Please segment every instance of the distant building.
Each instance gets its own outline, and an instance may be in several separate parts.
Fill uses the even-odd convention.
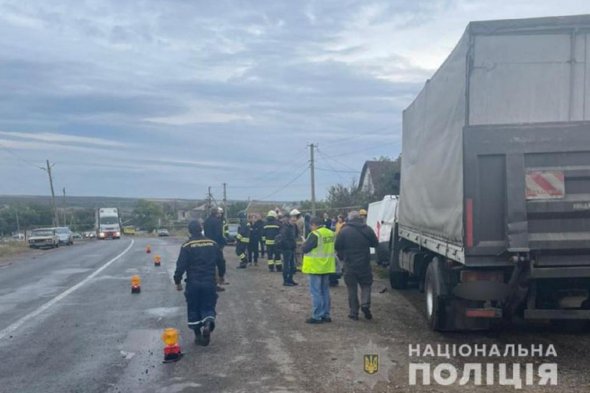
[[[208,215],[207,205],[206,203],[191,209],[177,209],[177,222],[187,222],[193,219],[204,218]]]
[[[371,194],[375,194],[380,185],[386,184],[390,187],[395,189],[388,191],[388,193],[395,194],[399,194],[399,184],[401,168],[399,160],[392,161],[382,160],[376,161],[366,161],[363,166],[359,182],[358,189]],[[393,179],[388,179],[389,175],[393,177]]]
[[[246,210],[249,217],[253,215],[257,215],[262,218],[266,217],[267,213],[271,210],[280,210],[284,214],[288,214],[295,206],[291,203],[280,202],[264,201],[250,201]]]

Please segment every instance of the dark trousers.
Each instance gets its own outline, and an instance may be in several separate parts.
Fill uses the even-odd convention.
[[[268,265],[271,266],[281,266],[281,259],[280,252],[276,245],[267,245],[267,255]]]
[[[191,329],[196,330],[200,329],[206,321],[211,321],[213,329],[214,327],[216,313],[215,306],[216,308],[217,297],[216,288],[214,283],[207,285],[203,284],[201,285],[188,283],[185,292],[185,296],[187,303],[188,324]]]
[[[244,265],[247,264],[248,260],[247,253],[246,255],[248,244],[244,243],[238,240],[237,244],[236,245],[236,255],[239,257],[240,261],[240,265]]]
[[[288,283],[293,282],[293,276],[296,272],[295,261],[295,250],[282,250],[283,266],[282,275],[283,273],[283,279],[284,283]]]
[[[248,260],[251,264],[252,262],[257,263],[259,255],[258,244],[258,240],[254,240],[256,241],[251,241],[248,245]]]
[[[366,308],[370,308],[371,298],[371,289],[373,280],[372,273],[368,272],[360,274],[346,272],[344,275],[344,281],[347,287],[350,312],[350,315],[358,317],[359,307]],[[361,291],[360,298],[360,303],[359,305],[358,290],[359,286]]]
[[[259,240],[260,250],[261,256],[264,257],[265,255],[265,241],[261,239]]]

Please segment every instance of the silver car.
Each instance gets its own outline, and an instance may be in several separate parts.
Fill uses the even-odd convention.
[[[72,245],[74,244],[74,240],[72,231],[67,227],[56,227],[55,230],[59,240],[59,243],[65,245]]]
[[[59,247],[59,239],[57,234],[55,228],[42,228],[33,230],[31,234],[28,239],[29,247],[34,248],[54,248]]]

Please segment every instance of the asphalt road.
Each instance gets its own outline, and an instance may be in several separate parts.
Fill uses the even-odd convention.
[[[440,334],[427,331],[422,312],[422,297],[417,291],[391,292],[384,280],[377,280],[373,288],[374,321],[352,321],[347,318],[345,287],[332,289],[334,323],[313,326],[303,323],[309,312],[309,297],[305,278],[298,274],[295,279],[303,285],[292,288],[283,288],[280,274],[268,272],[263,265],[236,271],[237,261],[232,248],[226,248],[229,284],[218,301],[218,325],[209,347],[196,346],[186,324],[184,297],[174,289],[171,277],[180,242],[176,239],[126,239],[116,241],[93,241],[47,251],[35,251],[10,260],[0,261],[0,392],[332,392],[450,392],[479,391],[500,392],[515,391],[511,386],[476,386],[472,383],[462,386],[408,386],[408,363],[415,362],[451,363],[461,370],[465,363],[477,361],[473,358],[433,359],[410,358],[408,345],[465,344],[492,344],[555,345],[558,358],[478,359],[484,362],[557,362],[559,369],[558,386],[523,386],[523,392],[590,392],[589,358],[590,342],[588,333],[569,334],[554,330],[546,325],[516,325],[499,332]],[[160,334],[166,326],[180,329],[184,357],[175,364],[164,364]],[[363,371],[364,354],[379,354],[379,371],[372,376]],[[130,293],[129,277],[138,273],[142,279],[142,293],[135,296]],[[162,267],[154,267],[151,257],[156,254],[162,255]],[[147,242],[153,247],[152,256],[144,253]]]

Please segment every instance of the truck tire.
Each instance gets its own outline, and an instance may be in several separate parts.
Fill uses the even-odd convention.
[[[391,288],[393,289],[397,289],[401,290],[403,289],[407,289],[408,283],[408,274],[407,272],[399,271],[390,271],[389,275]]]
[[[445,329],[446,310],[445,303],[441,295],[441,288],[444,284],[442,280],[442,274],[439,267],[440,265],[439,259],[435,257],[429,265],[426,271],[424,288],[425,296],[425,306],[428,323],[431,329],[435,331],[440,331]]]

